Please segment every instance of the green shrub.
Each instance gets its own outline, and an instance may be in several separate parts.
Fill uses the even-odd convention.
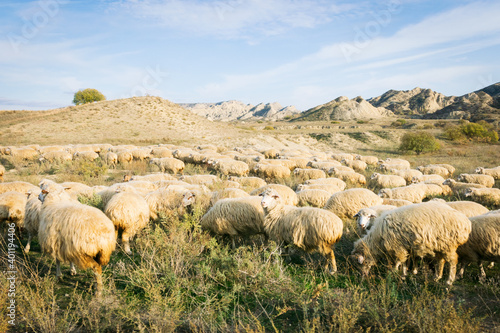
[[[102,93],[95,89],[87,88],[88,89],[81,90],[75,93],[74,95],[73,104],[78,105],[90,103],[98,101],[106,100],[105,96]]]
[[[273,130],[276,129],[272,126],[266,126],[265,125],[264,130]]]
[[[493,143],[498,142],[499,138],[498,133],[494,130],[492,125],[484,121],[477,122],[479,123],[462,122],[457,126],[451,126],[445,129],[444,136],[448,139],[452,141],[464,141],[467,139],[471,141],[477,141]]]
[[[439,143],[433,135],[427,132],[423,131],[411,133],[406,133],[401,139],[401,143],[399,149],[404,152],[415,152],[418,156],[422,153],[429,152],[433,152],[437,151],[441,148]]]
[[[407,124],[405,123],[407,123],[405,119],[399,119],[397,120],[393,122],[392,122],[390,126],[393,127],[401,127],[405,125]]]

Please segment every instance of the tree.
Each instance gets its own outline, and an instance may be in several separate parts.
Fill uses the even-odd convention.
[[[419,155],[426,152],[432,152],[437,151],[441,148],[439,143],[433,135],[427,132],[423,131],[411,133],[405,133],[401,139],[401,143],[399,149],[400,150],[405,152],[412,151]]]
[[[74,94],[73,104],[77,105],[84,104],[99,101],[106,100],[106,98],[102,93],[95,89],[87,88],[88,89],[80,90]]]

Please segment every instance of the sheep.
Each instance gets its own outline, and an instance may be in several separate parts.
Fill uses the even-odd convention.
[[[332,177],[328,177],[330,178],[322,178],[306,180],[304,183],[305,185],[324,184],[328,184],[335,185],[341,189],[339,190],[344,190],[346,187],[346,183],[342,180],[338,178]]]
[[[471,183],[480,184],[485,186],[486,187],[490,188],[494,186],[495,182],[495,180],[492,176],[483,174],[467,174],[463,173],[465,174],[460,174],[457,178],[458,182]]]
[[[403,167],[407,168],[405,169],[409,169],[411,168],[410,163],[409,161],[403,159],[397,158],[386,158],[388,159],[379,161],[379,164],[392,165],[396,167],[394,168],[400,169]]]
[[[61,277],[60,261],[71,262],[81,269],[92,268],[96,277],[97,286],[96,295],[100,296],[103,288],[102,279],[102,267],[108,263],[111,255],[116,246],[115,230],[112,222],[103,212],[96,208],[72,201],[62,188],[43,189],[39,196],[41,202],[40,219],[38,238],[43,252],[52,256],[56,261],[56,277]]]
[[[134,160],[142,161],[151,158],[151,150],[149,149],[134,149],[130,151],[133,157],[133,161]]]
[[[343,190],[342,188],[336,185],[332,184],[312,184],[308,185],[304,184],[299,184],[296,189],[296,193],[307,189],[318,189],[326,191],[331,195],[335,193],[339,192]]]
[[[383,200],[370,190],[361,188],[353,188],[351,189],[345,190],[334,194],[330,197],[324,207],[324,209],[329,210],[342,219],[351,218],[362,208],[369,207],[382,204]]]
[[[368,165],[373,165],[371,166],[377,165],[379,160],[378,157],[374,156],[368,156],[356,155],[355,158],[355,160],[360,160],[364,162]]]
[[[404,178],[406,182],[407,186],[408,185],[412,183],[414,179],[418,182],[421,181],[422,176],[423,176],[422,172],[419,171],[414,169],[403,169],[405,170],[390,169],[389,171],[390,173]],[[444,177],[443,180],[444,182]]]
[[[120,192],[131,192],[138,193],[138,189],[125,183],[117,183],[98,192],[97,191],[97,195],[101,197],[102,206],[105,207],[110,200],[111,200],[113,196]]]
[[[453,179],[450,178],[445,180],[442,184],[445,185],[449,186],[454,194],[458,196],[464,196],[468,189],[473,188],[487,188],[483,185],[479,184],[468,183],[458,182]]]
[[[170,174],[162,173],[151,173],[153,174],[141,175],[135,175],[131,177],[130,177],[129,181],[141,181],[139,180],[153,182],[165,180],[174,180],[178,179],[174,176]]]
[[[157,147],[153,148],[152,147],[151,154],[152,156],[156,158],[161,158],[168,157],[172,158],[173,156],[172,151],[167,148]]]
[[[247,163],[240,161],[233,160],[217,159],[213,164],[214,169],[219,172],[225,176],[244,176],[248,175],[249,171],[249,167]]]
[[[268,189],[272,189],[279,193],[283,204],[290,205],[297,205],[298,203],[298,198],[296,193],[289,187],[285,185],[275,184],[269,184],[250,192],[250,195],[254,196],[258,196],[264,192]]]
[[[118,234],[118,230],[122,230],[122,236],[121,238],[125,253],[132,254],[129,242],[130,238],[132,238],[141,230],[146,226],[149,220],[150,213],[148,204],[144,198],[137,193],[125,192],[120,192],[113,196],[104,208],[104,212],[108,218],[112,221],[115,229],[115,238]]]
[[[326,178],[326,174],[323,170],[315,169],[311,169],[295,168],[293,172],[294,176],[299,178],[303,180],[315,179],[322,178]]]
[[[409,205],[411,205],[414,203],[412,202],[407,200],[401,199],[397,199],[383,198],[383,200],[382,204],[385,205],[392,205],[398,207]]]
[[[309,189],[304,189],[297,192],[298,202],[297,206],[309,206],[321,208],[324,207],[329,198],[333,194],[325,190],[319,189],[313,189],[307,188]]]
[[[381,163],[381,161],[379,161],[379,169],[383,172],[388,172],[391,170],[408,170],[411,168],[405,164],[395,164]]]
[[[223,190],[219,191],[213,192],[211,197],[210,200],[210,206],[212,206],[218,201],[222,199],[231,198],[236,198],[247,197],[251,195],[241,189],[233,188],[224,188]]]
[[[335,153],[331,155],[331,158],[339,162],[340,162],[343,160],[354,160],[354,155],[347,153]]]
[[[378,194],[381,198],[398,199],[402,199],[407,200],[414,203],[420,203],[424,199],[430,196],[439,194],[443,192],[442,188],[435,187],[430,184],[419,183],[401,187],[394,188],[390,189],[386,188],[380,190]]]
[[[73,158],[76,159],[84,160],[89,161],[93,161],[100,157],[99,156],[96,152],[92,151],[78,151],[73,154]]]
[[[451,176],[450,172],[447,168],[440,166],[431,164],[431,165],[422,166],[418,166],[416,169],[420,171],[425,175],[426,174],[436,174],[446,178]]]
[[[471,222],[472,229],[468,241],[464,244],[458,247],[457,252],[459,259],[460,269],[458,275],[462,277],[465,268],[472,262],[478,263],[480,270],[480,277],[484,278],[486,275],[481,261],[500,262],[500,212],[489,213],[469,218]]]
[[[118,163],[123,164],[129,163],[132,162],[133,158],[133,156],[131,152],[129,151],[120,151],[118,152],[117,153],[117,159]]]
[[[326,260],[325,269],[330,271],[331,274],[335,273],[337,269],[335,257],[332,247],[342,236],[343,223],[341,219],[332,212],[320,208],[310,207],[296,207],[283,204],[280,194],[272,189],[268,189],[261,194],[262,198],[261,204],[264,210],[264,228],[267,234],[270,238],[278,243],[292,244],[297,247],[307,252],[318,252],[324,256]]]
[[[465,197],[470,197],[473,201],[477,201],[489,205],[496,206],[500,206],[500,189],[496,188],[470,188],[465,191]]]
[[[383,212],[397,208],[396,206],[392,205],[387,205],[381,204],[383,205],[378,205],[370,207],[360,209],[353,217],[357,220],[358,234],[363,235],[367,233],[373,226],[373,221]]]
[[[435,281],[441,280],[445,260],[449,265],[449,274],[446,284],[451,285],[455,279],[456,267],[458,261],[457,248],[461,245],[465,244],[471,231],[471,223],[465,215],[439,202],[427,202],[397,208],[383,213],[375,219],[373,228],[366,236],[354,243],[354,249],[348,259],[366,276],[371,268],[379,260],[388,260],[390,267],[394,266],[397,270],[402,264],[404,277],[407,273],[406,262],[410,256],[423,258],[428,257],[437,259],[438,264],[435,273]]]
[[[104,154],[102,158],[103,160],[107,165],[114,166],[118,163],[118,154],[110,151]]]
[[[238,182],[241,186],[250,188],[254,188],[254,189],[262,187],[266,185],[267,185],[266,181],[258,177],[244,177],[230,176],[227,180],[232,181]]]
[[[296,163],[293,161],[288,159],[280,158],[280,159],[273,160],[275,159],[267,160],[265,159],[260,161],[260,163],[272,165],[283,166],[287,168],[291,171],[295,169],[296,167]]]
[[[385,175],[377,173],[373,173],[370,178],[370,182],[372,187],[376,189],[385,188],[390,188],[406,186],[406,181],[403,177],[395,175]]]
[[[174,175],[178,173],[183,173],[185,166],[184,162],[179,159],[175,158],[151,158],[149,163],[153,165],[157,165],[160,169],[161,172],[165,172],[167,171],[173,173]]]
[[[481,204],[471,201],[455,201],[447,202],[444,200],[439,198],[435,198],[430,201],[437,201],[442,202],[446,204],[450,207],[463,213],[469,218],[487,213],[489,210]]]
[[[217,176],[213,175],[191,175],[189,176],[181,176],[178,180],[184,181],[190,184],[195,184],[202,185],[200,184],[208,185],[212,185],[217,182],[220,182],[220,180]]]
[[[263,234],[267,242],[267,237],[264,228],[264,211],[261,205],[261,198],[258,196],[250,196],[248,197],[223,199],[218,201],[204,214],[200,220],[200,224],[202,229],[214,234],[223,235],[227,235],[231,237],[233,250],[235,247],[235,238],[239,236],[250,236],[259,234]]]
[[[50,151],[43,153],[39,159],[40,162],[48,161],[50,163],[56,162],[57,163],[61,163],[69,161],[72,161],[73,157],[73,155],[66,151],[60,150],[58,151]]]
[[[290,176],[290,169],[284,166],[279,165],[275,165],[259,163],[254,167],[253,172],[267,179],[277,179],[286,178]]]
[[[335,167],[339,167],[343,165],[340,162],[336,161],[309,161],[306,166],[309,167],[316,169],[319,169],[324,171],[327,172],[332,168]]]
[[[25,209],[27,200],[26,194],[14,191],[8,191],[0,194],[0,222],[7,222],[14,223],[17,229],[17,230],[21,231],[24,226]]]
[[[452,176],[456,169],[452,165],[448,164],[446,164],[440,163],[442,164],[432,164],[440,167],[442,167],[448,170],[450,176]]]
[[[478,174],[483,174],[492,176],[495,180],[499,180],[500,178],[500,166],[496,166],[498,167],[490,168],[479,167],[475,169],[475,173]]]
[[[28,233],[28,240],[24,250],[25,253],[29,253],[30,249],[31,242],[33,237],[38,235],[40,214],[41,206],[41,202],[38,198],[38,196],[35,192],[29,191],[27,194],[27,200],[25,208],[24,226]]]
[[[195,186],[186,187],[173,185],[150,192],[145,197],[145,199],[148,204],[150,212],[150,219],[155,220],[159,218],[158,213],[170,214],[177,210],[178,215],[182,215],[192,202],[187,201],[190,199],[196,199],[197,196],[200,202],[204,205],[204,199],[209,193],[205,187]]]
[[[308,164],[310,161],[310,159],[301,157],[289,157],[288,159],[294,162],[297,169],[298,168],[306,169]]]
[[[433,174],[426,175],[422,174],[423,175],[412,177],[411,185],[412,184],[424,182],[425,183],[444,184],[443,183],[445,180],[441,175]]]
[[[345,182],[348,182],[352,184],[356,184],[365,185],[366,183],[366,178],[364,175],[357,173],[353,171],[343,171],[339,170],[339,167],[335,167],[330,169],[328,173],[337,177]]]
[[[91,198],[94,194],[95,192],[93,188],[87,185],[77,182],[66,182],[59,184],[64,188],[65,188],[67,194],[72,198],[76,200],[80,197],[82,197]]]
[[[0,182],[3,182],[4,180],[4,175],[6,171],[5,167],[4,166],[0,164]]]
[[[269,149],[262,151],[266,159],[274,159],[278,158],[280,154],[279,151],[273,148],[272,148],[270,149]]]
[[[22,193],[26,193],[31,190],[35,191],[39,190],[38,187],[26,182],[20,181],[13,181],[15,182],[10,182],[0,183],[0,194],[5,192],[14,191]]]
[[[37,158],[38,158],[39,154],[35,149],[31,148],[11,148],[10,153],[10,154],[14,159],[21,160],[33,160]]]
[[[64,147],[62,146],[42,146],[37,149],[38,153],[42,155],[46,153],[51,152],[64,151]]]
[[[343,159],[341,162],[345,164],[347,166],[358,172],[360,172],[365,171],[367,167],[367,163],[364,162],[360,160],[353,160]]]

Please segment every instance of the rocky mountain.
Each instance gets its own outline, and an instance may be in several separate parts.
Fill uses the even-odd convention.
[[[282,107],[280,103],[261,103],[257,105],[245,104],[239,101],[232,100],[216,103],[198,103],[184,104],[180,103],[179,105],[192,112],[200,116],[202,116],[210,120],[221,121],[246,120],[249,119],[262,119],[277,120],[282,119],[288,116],[292,116],[301,112],[293,106]]]
[[[453,103],[456,97],[452,96],[448,97],[440,93],[438,93],[430,89],[423,89],[418,87],[411,90],[397,91],[399,90],[390,90],[378,97],[373,98],[368,100],[374,107],[382,107],[391,111],[397,115],[401,115],[424,114],[433,113]]]
[[[339,120],[362,119],[377,118],[395,115],[390,111],[383,107],[376,107],[371,104],[359,96],[350,100],[346,96],[342,96],[329,102],[304,111],[302,115],[294,119],[293,121],[302,121],[307,120],[311,121],[324,120]]]

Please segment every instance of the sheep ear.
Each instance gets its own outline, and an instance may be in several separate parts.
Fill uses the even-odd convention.
[[[278,199],[280,197],[278,195],[274,195],[272,196],[274,199]]]
[[[376,218],[377,216],[373,214],[372,214],[368,217],[371,218]]]
[[[352,217],[355,218],[356,218],[360,216],[359,213],[357,213]]]
[[[43,188],[41,192],[44,194],[48,194],[48,191],[44,189]]]
[[[363,264],[364,260],[365,260],[364,256],[360,255],[358,257],[358,262],[359,264]]]

